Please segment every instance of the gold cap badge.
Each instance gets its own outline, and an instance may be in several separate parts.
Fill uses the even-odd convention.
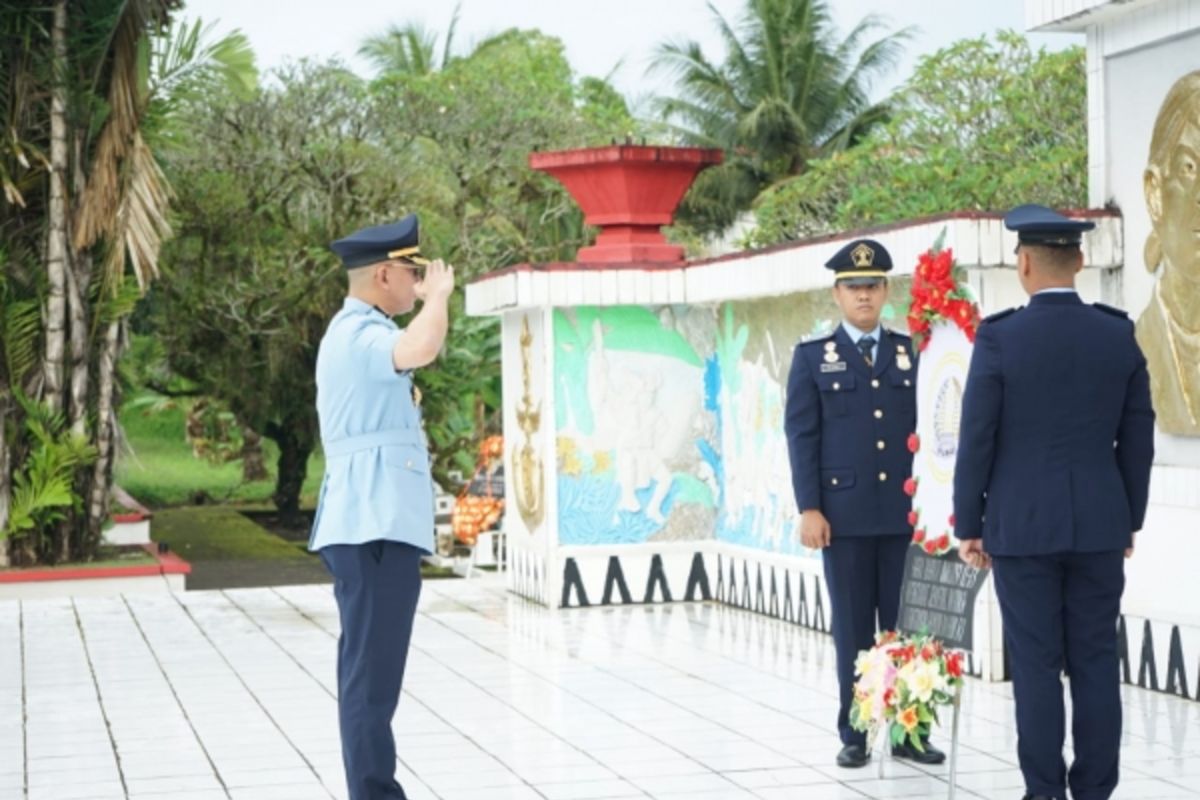
[[[850,254],[855,267],[868,267],[873,266],[875,252],[873,248],[864,243],[859,245],[852,250]]]

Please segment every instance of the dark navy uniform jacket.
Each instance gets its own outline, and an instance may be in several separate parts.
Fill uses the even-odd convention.
[[[903,484],[911,476],[912,456],[907,447],[908,436],[915,431],[916,356],[909,336],[883,329],[874,366],[870,368],[840,324],[833,335],[796,345],[788,385],[785,423],[794,492],[799,510],[818,509],[829,519],[832,537],[910,534],[907,516],[912,504]],[[827,360],[826,352],[836,353],[837,361]]]
[[[954,482],[955,532],[960,539],[982,538],[985,551],[996,556],[1028,556],[1067,552],[1098,552],[1127,548],[1144,521],[1153,455],[1154,419],[1145,360],[1135,340],[1133,323],[1118,309],[1084,304],[1074,292],[1034,294],[1028,307],[993,315],[979,327],[965,388]]]

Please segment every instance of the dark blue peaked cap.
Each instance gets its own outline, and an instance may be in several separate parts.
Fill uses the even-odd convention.
[[[391,259],[403,259],[418,265],[428,264],[428,260],[421,256],[419,246],[419,223],[417,215],[411,214],[394,223],[364,228],[332,243],[329,248],[342,260],[345,269],[352,269]]]
[[[874,282],[886,277],[886,273],[892,268],[892,261],[889,253],[883,245],[872,239],[857,239],[847,244],[825,263],[825,267],[835,271],[835,281],[844,281],[850,285],[862,283]]]
[[[1096,224],[1092,221],[1072,219],[1064,216],[1045,206],[1034,204],[1024,204],[1013,209],[1004,217],[1004,223],[1007,229],[1017,232],[1019,243],[1023,244],[1062,247],[1076,246],[1080,244],[1083,232],[1093,230]]]

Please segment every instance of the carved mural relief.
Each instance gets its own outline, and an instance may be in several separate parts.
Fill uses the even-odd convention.
[[[534,438],[541,425],[541,402],[534,403],[532,394],[531,363],[533,338],[529,328],[528,317],[523,317],[519,342],[522,367],[522,396],[516,408],[517,424],[524,437],[514,448],[512,473],[513,487],[519,513],[530,531],[535,530],[542,520],[544,513],[544,479],[543,464],[537,453]]]
[[[1148,360],[1153,398],[1159,428],[1168,433],[1185,436],[1200,436],[1200,70],[1181,77],[1168,92],[1156,119],[1144,181],[1146,203],[1153,230],[1145,245],[1145,263],[1148,271],[1158,274],[1153,296],[1137,323],[1137,338]]]

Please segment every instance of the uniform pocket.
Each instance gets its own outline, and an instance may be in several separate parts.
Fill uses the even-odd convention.
[[[839,491],[848,489],[854,486],[856,478],[855,470],[848,468],[839,468],[835,469],[821,469],[821,486],[823,491]]]
[[[428,452],[423,448],[413,445],[389,445],[382,448],[384,462],[387,466],[426,475],[430,473]]]
[[[855,390],[855,376],[847,372],[840,373],[825,373],[816,375],[816,380],[820,395],[824,412],[833,416],[840,416],[846,414],[848,406],[846,393]]]

